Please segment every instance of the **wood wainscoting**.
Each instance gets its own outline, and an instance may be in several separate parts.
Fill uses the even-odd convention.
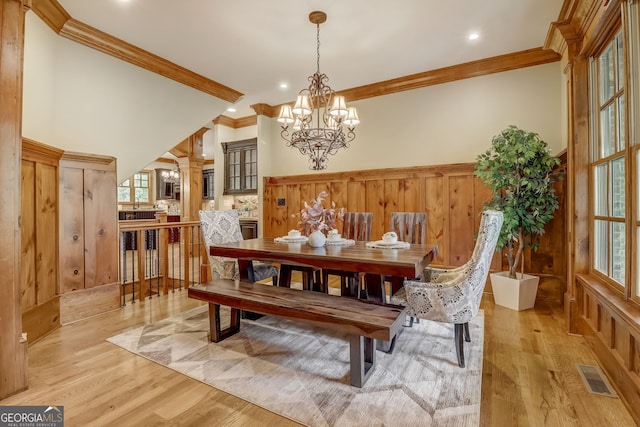
[[[286,234],[288,230],[299,228],[296,215],[306,202],[313,200],[322,190],[330,194],[324,204],[328,207],[334,201],[337,208],[344,207],[346,211],[362,211],[373,212],[372,240],[378,239],[391,227],[391,212],[427,212],[426,243],[438,245],[438,254],[432,264],[447,267],[463,265],[470,257],[475,244],[474,237],[477,233],[483,203],[491,197],[490,191],[474,173],[474,163],[465,163],[389,169],[382,169],[275,177],[264,177],[263,236],[268,237],[278,237]],[[555,218],[546,228],[547,233],[542,236],[539,252],[526,251],[524,271],[541,276],[538,298],[562,301],[566,286],[566,254],[564,194],[565,183],[561,181],[554,185],[560,202],[560,209],[556,211]],[[495,255],[491,269],[498,271],[506,269],[506,258]]]
[[[625,301],[621,293],[614,291],[603,284],[593,276],[579,273],[576,277],[576,301],[581,313],[578,332],[582,333],[608,374],[615,384],[619,393],[631,412],[636,422],[640,424],[640,368],[640,310],[634,306]]]
[[[23,330],[27,335],[29,344],[60,326],[60,319],[58,253],[58,190],[59,162],[64,151],[24,138],[22,144],[21,176],[22,180],[21,195],[21,259],[20,265],[21,303]]]
[[[118,234],[116,160],[112,157],[69,152],[65,152],[60,160],[59,183],[59,247],[60,255],[59,259],[61,311],[61,323],[65,324],[120,307],[120,289],[118,285]]]

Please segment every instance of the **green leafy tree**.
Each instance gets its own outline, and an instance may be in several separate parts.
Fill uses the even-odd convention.
[[[525,247],[530,246],[535,252],[539,246],[539,236],[544,233],[544,227],[553,217],[553,213],[558,207],[558,200],[552,185],[560,176],[553,171],[561,161],[549,154],[549,147],[536,133],[525,131],[511,125],[493,138],[491,148],[476,158],[475,174],[493,191],[493,197],[485,205],[490,208],[503,211],[504,221],[497,246],[501,249],[507,248],[507,257],[509,265],[509,277],[514,278]]]

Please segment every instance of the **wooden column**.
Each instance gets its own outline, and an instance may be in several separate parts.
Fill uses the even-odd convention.
[[[3,243],[0,247],[0,269],[3,273],[3,278],[0,282],[0,370],[0,400],[27,388],[27,342],[22,337],[22,321],[20,293],[20,273],[21,241],[20,237],[21,179],[20,159],[21,146],[22,94],[22,80],[24,41],[25,13],[30,8],[30,0],[0,0],[0,180],[3,184],[0,188],[0,234],[3,238]]]
[[[181,221],[199,221],[199,216],[198,212],[202,206],[202,172],[204,159],[182,158],[177,159],[180,170],[180,185]]]
[[[210,129],[207,128],[201,128],[193,134],[169,151],[177,157],[180,170],[180,186],[181,221],[199,221],[198,213],[202,205],[202,171],[204,163],[203,150],[203,134]]]

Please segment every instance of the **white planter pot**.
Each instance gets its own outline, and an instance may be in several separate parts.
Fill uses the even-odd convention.
[[[534,307],[539,281],[539,277],[530,275],[517,273],[517,279],[509,278],[509,272],[501,272],[497,273],[491,273],[490,276],[495,304],[515,310],[525,310]]]

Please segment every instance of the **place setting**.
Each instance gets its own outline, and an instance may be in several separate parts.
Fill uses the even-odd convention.
[[[274,238],[274,243],[305,243],[308,241],[308,237],[301,234],[300,230],[290,230],[286,236],[278,237]]]
[[[327,246],[346,246],[355,244],[355,240],[343,238],[340,234],[336,228],[329,230],[325,244]]]
[[[374,241],[365,243],[367,248],[393,249],[406,249],[410,248],[410,243],[406,242],[400,241],[398,239],[397,233],[392,231],[390,232],[384,233],[381,240]]]

